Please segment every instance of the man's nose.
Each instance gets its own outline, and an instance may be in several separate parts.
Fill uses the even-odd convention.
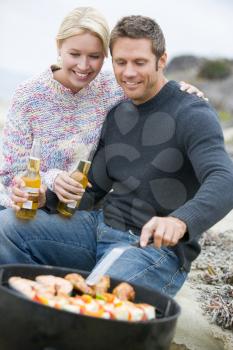
[[[125,67],[124,71],[124,75],[127,77],[132,77],[136,76],[137,73],[132,64],[127,64]]]

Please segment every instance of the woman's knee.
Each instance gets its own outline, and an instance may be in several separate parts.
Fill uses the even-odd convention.
[[[10,228],[15,226],[16,224],[17,226],[17,219],[14,211],[13,210],[13,209],[8,208],[4,210],[1,210],[0,213],[0,231],[8,231],[9,229]]]
[[[27,220],[19,219],[17,218],[14,210],[9,208],[6,209],[1,211],[0,212],[0,233],[9,237],[13,237],[14,235],[21,236],[25,236],[27,232],[31,232],[32,235],[34,230],[35,227],[40,225],[41,219],[40,215],[39,214],[39,210],[35,219],[31,220]]]

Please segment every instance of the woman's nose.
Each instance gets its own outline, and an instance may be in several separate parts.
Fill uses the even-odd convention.
[[[89,68],[89,62],[88,57],[82,56],[80,56],[78,60],[77,65],[80,69],[85,70]]]

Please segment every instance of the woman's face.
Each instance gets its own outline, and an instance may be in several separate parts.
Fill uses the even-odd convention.
[[[90,83],[97,75],[100,71],[102,67],[104,60],[104,51],[102,42],[99,38],[90,33],[86,32],[86,33],[81,34],[70,37],[62,41],[62,43],[59,49],[59,53],[61,57],[61,70],[56,71],[55,78],[68,88],[70,88],[73,92],[77,92]]]

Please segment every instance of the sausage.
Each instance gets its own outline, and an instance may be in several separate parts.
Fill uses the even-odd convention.
[[[118,286],[114,288],[112,293],[116,296],[121,300],[128,300],[133,301],[135,298],[135,292],[132,286],[129,284],[125,282],[123,282],[118,285]]]
[[[98,294],[100,295],[107,292],[110,287],[110,277],[108,276],[103,276],[97,284],[93,286],[94,291],[96,296]]]
[[[73,289],[73,284],[64,278],[58,277],[51,275],[40,275],[36,277],[36,281],[41,284],[51,289],[51,292],[55,295],[70,295]]]
[[[70,273],[65,276],[65,279],[71,283],[76,290],[85,294],[89,294],[93,296],[95,295],[93,288],[89,287],[86,283],[84,278],[80,275],[76,273]]]

